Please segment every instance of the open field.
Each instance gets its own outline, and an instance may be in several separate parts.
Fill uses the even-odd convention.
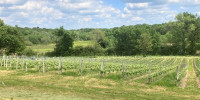
[[[74,41],[74,47],[79,46],[84,46],[82,47],[91,46],[95,43],[92,41]]]
[[[15,58],[2,59],[1,56],[0,85],[0,96],[2,100],[6,99],[23,100],[43,100],[47,99],[60,100],[67,100],[71,99],[76,100],[86,100],[90,99],[94,100],[103,99],[108,99],[106,100],[115,99],[129,100],[136,99],[148,99],[177,100],[200,99],[199,90],[199,83],[200,61],[198,57],[149,57],[145,58],[139,57],[107,57],[87,58],[73,57],[61,58],[61,60],[58,58],[39,58],[35,59]],[[177,71],[177,66],[179,66],[178,69],[178,74]],[[177,76],[179,77],[177,80]]]
[[[55,46],[55,44],[41,44],[37,45],[27,46],[30,48],[34,51],[40,54],[48,52],[52,52],[54,50]],[[82,47],[93,45],[93,42],[91,41],[75,41],[74,43],[74,47],[79,46],[84,46]]]
[[[48,52],[52,52],[54,50],[55,46],[55,44],[47,44],[49,45],[45,44],[38,44],[40,45],[35,45],[29,46],[27,47],[33,50],[33,51],[39,53],[39,54]]]

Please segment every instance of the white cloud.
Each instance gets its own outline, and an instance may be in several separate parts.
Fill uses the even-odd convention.
[[[95,27],[95,24],[96,26],[98,21],[98,26],[99,28],[101,24],[102,25],[101,27],[107,23],[105,22],[110,22],[110,23],[114,20],[118,19],[121,15],[121,11],[118,9],[111,6],[107,5],[101,0],[54,0],[50,1],[46,0],[28,0],[22,4],[12,5],[7,7],[7,9],[11,12],[9,16],[7,16],[11,19],[16,20],[12,22],[11,21],[8,23],[13,23],[17,21],[19,25],[20,24],[24,23],[25,24],[21,26],[29,25],[34,26],[40,25],[38,26],[44,25],[49,26],[53,24],[58,26],[57,27],[65,25],[68,26],[74,26],[71,24],[77,24],[83,27],[87,26],[88,23],[88,27]],[[112,25],[116,25],[113,22]],[[108,27],[111,24],[107,24]],[[75,28],[78,25],[74,25]],[[22,21],[20,23],[20,20],[24,20]]]
[[[200,0],[168,0],[169,3],[177,3],[187,5],[196,4],[200,4]]]
[[[4,7],[0,7],[0,14],[4,9]]]
[[[9,9],[14,10],[19,10],[23,11],[20,13],[23,17],[27,17],[29,15],[30,18],[34,16],[33,20],[34,18],[36,19],[40,17],[44,16],[48,18],[49,17],[51,17],[51,19],[61,19],[63,17],[63,13],[60,11],[51,7],[49,3],[45,1],[27,1],[25,4],[21,5],[17,5],[10,7],[9,8]],[[37,21],[32,21],[35,22]]]
[[[153,3],[148,2],[145,2],[141,3],[126,3],[124,8],[124,12],[121,15],[122,18],[128,21],[127,22],[127,23],[131,23],[132,25],[132,21],[138,23],[136,22],[145,23],[155,23],[166,22],[170,20],[174,19],[174,17],[177,13],[178,12],[174,9],[170,9],[168,4],[164,4],[162,3],[154,5]],[[132,20],[127,20],[127,19],[131,19]]]
[[[168,0],[169,3],[177,3],[181,1],[182,0]]]
[[[92,20],[92,18],[90,17],[86,17],[82,19],[84,20],[83,21],[87,22]]]
[[[32,24],[41,24],[47,21],[47,18],[33,18],[31,21]]]
[[[139,17],[134,17],[133,16],[132,21],[138,21],[145,20],[143,18]]]
[[[200,16],[200,12],[196,12],[198,13],[196,14]]]
[[[41,26],[54,28],[56,27],[63,26],[69,28],[76,28],[97,27],[95,28],[104,27],[112,27],[124,25],[130,25],[144,23],[151,24],[165,22],[172,20],[177,13],[187,11],[193,10],[196,14],[200,7],[193,7],[200,5],[200,0],[122,0],[124,3],[122,8],[118,8],[113,5],[109,5],[103,0],[0,0],[0,18],[3,18],[8,24],[13,25],[17,24],[20,26],[31,26],[29,27]],[[193,9],[189,9],[190,6]],[[200,14],[200,12],[197,13]]]
[[[77,1],[69,0],[57,0],[59,6],[66,9],[71,10],[84,9],[88,9],[96,7],[100,6],[97,4],[102,3],[100,1],[98,2],[95,0],[75,0]]]
[[[24,17],[28,17],[29,16],[28,13],[24,12],[20,12],[20,14]]]
[[[43,8],[42,6],[40,13],[47,16],[51,16],[55,18],[56,19],[61,19],[62,18],[64,14],[58,10],[54,9],[55,8],[50,8],[46,6],[44,6]]]
[[[200,0],[194,0],[195,5],[196,4],[200,4]]]
[[[180,9],[185,9],[185,7],[181,6]]]
[[[9,8],[14,10],[15,9],[28,10],[40,9],[45,5],[46,5],[47,2],[41,1],[27,1],[26,3],[22,5],[18,5],[10,7]]]
[[[16,4],[23,1],[25,0],[0,0],[0,4]]]
[[[130,8],[141,8],[148,7],[149,4],[147,3],[127,3],[126,6]]]

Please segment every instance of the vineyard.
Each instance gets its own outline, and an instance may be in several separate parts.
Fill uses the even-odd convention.
[[[98,57],[94,58],[86,57],[38,57],[13,56],[12,56],[0,56],[1,65],[0,66],[1,72],[13,72],[8,75],[12,80],[12,82],[18,81],[14,79],[19,77],[16,76],[36,75],[39,77],[45,76],[52,75],[52,77],[56,77],[58,78],[57,82],[61,77],[64,78],[71,77],[75,79],[78,78],[79,82],[75,82],[82,84],[89,82],[82,82],[86,77],[94,80],[91,84],[98,83],[107,80],[107,81],[97,85],[104,86],[101,84],[110,84],[105,86],[108,88],[112,87],[112,83],[119,84],[125,84],[127,81],[130,85],[132,83],[139,84],[143,84],[147,86],[156,86],[167,87],[171,86],[178,89],[188,87],[183,84],[186,78],[192,76],[187,74],[190,71],[194,71],[196,77],[198,78],[200,74],[200,59],[197,57],[181,57],[177,56],[155,57],[142,57],[138,56],[134,57]],[[0,87],[5,87],[10,84],[11,88],[13,85],[5,76],[1,77],[1,83]],[[56,85],[54,78],[47,81],[49,82],[43,81],[45,85],[46,84]],[[61,84],[68,84],[68,82],[64,82]],[[34,78],[36,80],[40,80],[40,78]],[[20,87],[23,82],[18,84]],[[28,79],[32,79],[33,77],[28,77]],[[189,78],[185,84],[190,81]],[[33,86],[29,84],[28,86]],[[190,70],[191,67],[193,70]],[[112,81],[112,82],[107,82],[108,81]],[[38,82],[34,83],[37,84]],[[14,76],[12,77],[9,76]],[[70,80],[73,81],[75,80]]]
[[[125,78],[128,77],[133,78],[141,76],[147,76],[148,83],[161,79],[168,74],[175,72],[177,73],[177,81],[181,80],[182,77],[184,77],[188,63],[188,59],[183,57],[149,57],[145,58],[141,57],[109,57],[89,58],[73,57],[59,58],[53,57],[55,58],[43,57],[39,58],[33,57],[27,58],[29,57],[22,57],[24,56],[18,57],[5,56],[1,57],[1,69],[6,70],[14,70],[28,72],[34,72],[43,73],[51,71],[58,72],[58,74],[66,73],[70,72],[74,73],[78,75],[93,74],[98,74],[103,77],[112,74],[120,75]],[[200,60],[196,59],[194,60],[195,68],[199,74],[200,71],[199,67],[199,61]]]

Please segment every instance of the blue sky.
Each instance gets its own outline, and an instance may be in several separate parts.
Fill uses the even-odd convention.
[[[157,24],[166,22],[173,21],[175,16],[179,13],[187,11],[191,13],[200,15],[200,0],[0,0],[0,19],[3,19],[5,23],[12,26],[17,25],[21,27],[30,27],[53,28],[57,28],[63,25],[65,29],[69,29],[92,28],[107,28],[118,27],[124,25],[133,25],[146,23],[147,24]]]

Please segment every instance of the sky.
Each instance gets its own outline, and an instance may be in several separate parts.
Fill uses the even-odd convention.
[[[123,25],[149,24],[159,24],[175,20],[175,16],[180,13],[185,12],[189,12],[193,14],[197,14],[200,15],[200,0],[0,0],[0,19],[4,20],[5,23],[12,26],[17,25],[21,27],[30,27],[53,28],[58,28],[62,26],[66,29],[70,29],[93,28],[108,28],[119,27]]]

